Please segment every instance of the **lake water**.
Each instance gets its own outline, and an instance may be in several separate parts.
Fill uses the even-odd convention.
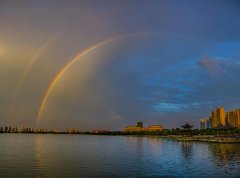
[[[224,144],[179,142],[168,139],[140,137],[114,136],[99,136],[77,135],[54,135],[10,134],[0,134],[0,177],[40,177],[107,177],[199,177],[236,177],[240,176],[240,144]]]

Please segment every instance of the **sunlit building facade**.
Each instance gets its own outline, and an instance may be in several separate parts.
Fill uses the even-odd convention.
[[[212,126],[213,128],[217,127],[217,126],[219,122],[217,118],[217,112],[216,111],[212,111],[211,115],[212,121]]]
[[[216,109],[217,110],[212,111],[211,115],[212,121],[212,127],[214,128],[218,127],[219,123],[220,124],[223,126],[225,126],[225,114],[224,107],[221,106]]]
[[[160,131],[164,130],[164,129],[162,125],[152,125],[144,129],[147,131]]]
[[[152,125],[148,127],[144,128],[143,125],[143,123],[142,122],[138,122],[136,126],[129,126],[123,129],[125,130],[122,131],[127,132],[133,132],[146,131],[151,132],[156,131],[160,131],[164,130],[164,127],[161,125]]]
[[[226,112],[226,122],[228,122],[231,126],[236,127],[236,116],[235,111],[228,111],[230,112]]]
[[[225,114],[224,107],[221,106],[217,108],[217,115],[218,119],[223,126],[225,126]]]
[[[205,122],[205,128],[216,128],[219,126],[224,126],[229,125],[232,127],[236,128],[240,128],[240,108],[230,111],[226,112],[226,114],[225,115],[224,107],[221,106],[212,111],[210,116],[205,120],[201,119],[200,122],[200,129],[203,128],[203,122]]]
[[[226,120],[230,125],[234,127],[238,127],[239,129],[240,125],[240,109],[235,109],[237,110],[233,110],[226,113]]]
[[[240,128],[240,109],[236,109],[235,111],[236,117],[236,127]]]
[[[126,132],[135,132],[144,131],[143,124],[142,122],[137,122],[137,125],[135,126],[127,126],[126,129],[125,127],[123,131]]]

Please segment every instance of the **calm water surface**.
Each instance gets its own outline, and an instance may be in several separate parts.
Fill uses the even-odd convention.
[[[0,134],[0,177],[40,177],[133,177],[225,177],[240,177],[240,144],[221,144],[195,143],[185,143],[173,141],[168,139],[140,137],[114,136],[98,136],[76,135],[46,135],[16,134]]]

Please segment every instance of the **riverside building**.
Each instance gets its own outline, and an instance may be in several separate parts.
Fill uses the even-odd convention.
[[[143,124],[142,122],[138,122],[136,126],[127,126],[126,129],[125,127],[123,131],[126,132],[135,132],[144,131]]]
[[[122,132],[134,132],[147,131],[149,132],[160,131],[164,130],[164,127],[161,125],[152,125],[145,128],[144,129],[143,124],[142,122],[138,122],[136,126],[128,126],[122,130],[124,131]]]

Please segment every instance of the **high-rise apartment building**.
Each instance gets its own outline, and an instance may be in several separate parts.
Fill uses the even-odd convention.
[[[240,109],[235,109],[235,110],[227,112],[226,115],[226,120],[231,126],[236,127],[240,127]]]
[[[234,111],[228,111],[230,112],[226,112],[226,122],[228,122],[231,126],[236,127],[236,112]]]
[[[216,111],[212,111],[211,115],[212,121],[212,127],[215,128],[218,126],[219,122],[217,116],[217,112]]]
[[[223,126],[225,126],[225,114],[224,107],[220,106],[222,107],[218,107],[217,110],[217,115],[218,119]]]
[[[211,118],[212,116],[212,127],[215,128],[220,124],[223,126],[225,126],[225,116],[224,107],[221,106],[216,109],[217,110],[212,111]]]
[[[204,119],[200,119],[200,129],[205,129],[205,120]]]
[[[205,120],[205,128],[215,128],[219,126],[220,125],[222,127],[227,126],[231,125],[229,126],[240,128],[240,108],[230,111],[225,114],[224,107],[221,106],[212,111],[210,116]],[[201,125],[203,125],[203,122],[201,118],[200,123],[200,128],[202,128]]]
[[[235,111],[236,119],[236,127],[240,128],[240,109],[236,109]]]
[[[210,116],[206,119],[205,123],[206,121],[206,128],[210,129],[211,127],[212,129],[212,117]]]

